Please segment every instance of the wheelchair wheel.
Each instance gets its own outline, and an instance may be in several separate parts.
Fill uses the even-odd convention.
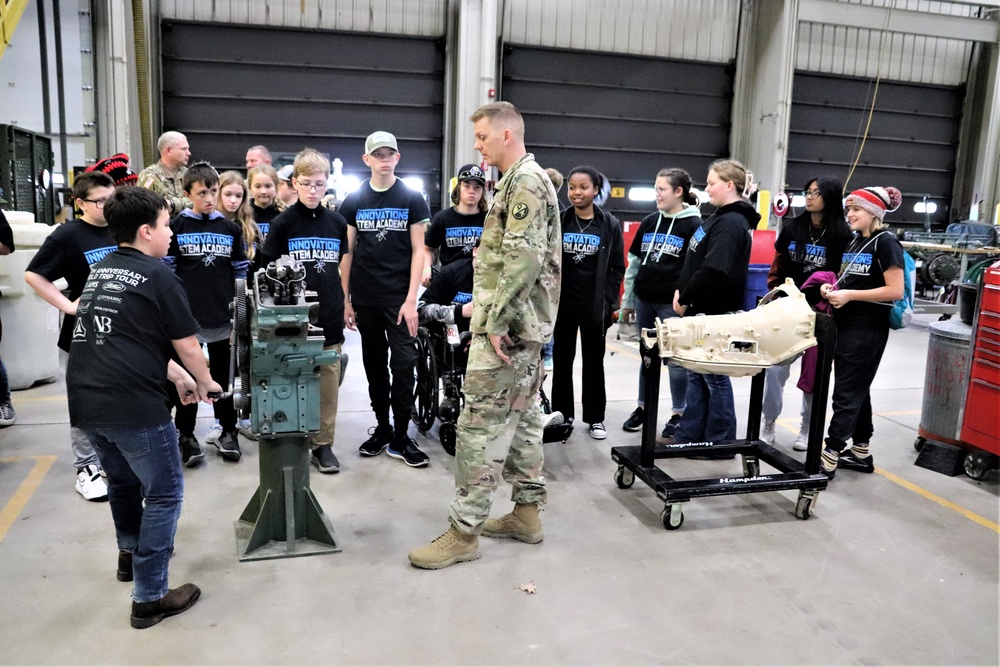
[[[439,439],[443,448],[449,455],[454,456],[456,451],[456,439],[457,433],[455,424],[449,422],[440,424],[439,429]]]
[[[420,328],[417,337],[418,354],[415,366],[414,407],[413,420],[421,432],[426,432],[432,427],[437,416],[438,404],[438,384],[437,367],[433,347],[428,333],[424,328]]]

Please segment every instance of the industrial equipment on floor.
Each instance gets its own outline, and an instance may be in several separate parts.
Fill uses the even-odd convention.
[[[337,352],[323,349],[324,336],[309,336],[309,324],[315,321],[319,303],[305,289],[305,267],[285,255],[255,274],[252,286],[238,279],[235,298],[230,392],[235,384],[234,370],[238,370],[239,388],[233,393],[241,418],[249,417],[253,432],[259,434],[260,486],[235,524],[240,561],[311,555],[340,551],[331,523],[309,487],[310,435],[320,429],[320,365],[339,363]]]
[[[611,458],[619,465],[614,478],[620,489],[630,488],[637,477],[654,490],[665,506],[660,519],[666,530],[679,529],[684,520],[683,504],[693,498],[772,491],[799,490],[794,514],[802,520],[811,517],[819,492],[825,489],[829,479],[819,470],[830,376],[836,333],[832,318],[811,310],[802,293],[789,283],[767,294],[755,310],[733,314],[657,320],[655,329],[643,331],[640,340],[643,369],[646,374],[645,416],[641,445],[612,447]],[[711,442],[656,444],[661,366],[661,358],[669,358],[695,372],[740,376],[753,375],[746,439]],[[787,360],[815,344],[818,348],[808,447],[804,464],[758,439],[764,387],[764,368]],[[656,460],[703,455],[738,455],[742,457],[743,475],[676,480],[656,465]],[[778,473],[760,472],[761,461],[773,467]],[[774,299],[778,291],[785,292],[786,298]]]

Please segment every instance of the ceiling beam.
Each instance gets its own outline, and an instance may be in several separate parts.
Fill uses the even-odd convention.
[[[897,9],[891,9],[887,31],[892,32],[960,40],[993,43],[1000,42],[1000,23],[995,12],[992,18],[965,17]],[[815,23],[881,30],[885,24],[888,8],[828,0],[801,0],[797,14],[800,21]],[[999,2],[979,3],[1000,6]]]

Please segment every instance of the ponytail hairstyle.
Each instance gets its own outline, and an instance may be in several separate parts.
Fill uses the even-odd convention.
[[[709,171],[715,171],[718,176],[724,181],[732,181],[741,199],[749,201],[752,195],[755,194],[758,188],[758,184],[754,181],[752,173],[747,170],[745,166],[738,161],[730,159],[724,159],[713,162],[709,167]]]
[[[242,202],[234,214],[234,221],[240,225],[243,234],[247,260],[253,260],[255,253],[255,244],[259,238],[259,230],[253,218],[252,211],[249,201],[249,192],[246,182],[238,172],[232,171],[226,171],[219,175],[219,201],[216,207],[225,215],[224,209],[221,204],[222,190],[227,186],[237,184],[241,186],[243,194]]]
[[[664,168],[659,171],[657,175],[657,179],[664,178],[669,182],[672,188],[682,188],[682,201],[687,204],[694,206],[700,206],[700,201],[695,193],[692,192],[692,180],[688,172],[683,169],[677,168]]]

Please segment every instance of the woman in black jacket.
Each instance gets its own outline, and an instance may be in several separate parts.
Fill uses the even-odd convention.
[[[552,410],[561,412],[568,422],[574,418],[573,364],[575,360],[577,331],[580,337],[582,356],[582,396],[583,420],[589,424],[589,434],[596,439],[606,439],[605,417],[606,399],[603,359],[605,351],[605,335],[612,322],[612,314],[617,308],[621,283],[625,272],[624,243],[620,221],[593,203],[603,180],[601,174],[591,166],[578,166],[571,171],[568,178],[568,196],[572,206],[565,211],[562,218],[563,250],[561,293],[558,313],[554,329]]]
[[[706,188],[710,203],[718,208],[692,236],[674,300],[674,311],[683,317],[699,314],[715,315],[741,310],[743,301],[751,247],[751,231],[761,218],[748,199],[757,189],[752,176],[743,165],[734,160],[719,160],[710,166]],[[675,437],[676,442],[714,442],[736,439],[736,417],[731,380],[727,375],[700,374],[689,371],[685,411],[678,426]],[[734,455],[722,455],[717,458],[732,458]]]

